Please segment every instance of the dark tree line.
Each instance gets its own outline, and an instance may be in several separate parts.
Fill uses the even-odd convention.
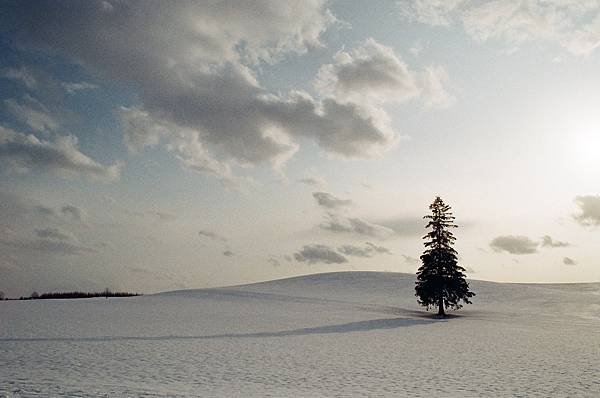
[[[20,300],[27,300],[50,299],[78,299],[82,298],[109,297],[125,297],[138,296],[143,295],[139,293],[123,292],[113,292],[108,289],[101,292],[84,292],[80,291],[62,292],[51,292],[39,294],[39,293],[34,291],[30,296],[22,296],[17,299]],[[5,300],[11,300],[10,298]]]

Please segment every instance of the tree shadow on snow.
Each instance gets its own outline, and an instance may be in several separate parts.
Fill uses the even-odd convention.
[[[446,320],[463,318],[467,315],[465,314],[447,313],[443,316],[438,315],[436,312],[432,313],[433,312],[422,312],[414,311],[412,315],[423,319],[427,319],[441,321]]]
[[[389,329],[434,323],[437,322],[433,320],[402,318],[391,318],[389,319],[380,319],[352,322],[343,324],[320,326],[273,332],[239,333],[205,336],[204,338],[241,337],[276,337],[295,336],[315,334],[347,333]]]
[[[445,320],[402,318],[390,318],[388,319],[378,319],[353,322],[341,324],[320,326],[272,332],[234,333],[228,333],[211,335],[189,336],[179,336],[175,335],[167,336],[117,336],[46,338],[10,338],[0,339],[0,342],[33,342],[38,341],[91,342],[114,341],[127,341],[131,340],[140,341],[169,340],[208,339],[235,338],[255,338],[278,337],[299,336],[317,334],[350,333],[353,332],[366,332],[376,330],[382,330],[421,325],[442,322]]]

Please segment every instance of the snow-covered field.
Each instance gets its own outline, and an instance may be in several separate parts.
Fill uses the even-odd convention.
[[[436,321],[414,303],[414,275],[368,272],[342,272],[314,275],[229,288],[179,291],[132,298],[65,300],[13,301],[0,303],[0,396],[222,396],[226,397],[269,396],[420,396],[424,397],[519,396],[535,397],[574,396],[600,397],[600,284],[534,285],[471,281],[475,301],[450,319]]]

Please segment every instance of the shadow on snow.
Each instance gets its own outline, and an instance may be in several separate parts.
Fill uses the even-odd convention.
[[[141,341],[174,340],[209,339],[232,338],[254,338],[300,336],[315,334],[325,334],[359,332],[366,332],[376,330],[381,330],[443,322],[445,320],[402,318],[391,318],[389,319],[378,319],[346,323],[342,324],[321,326],[271,332],[239,333],[232,333],[198,336],[179,336],[175,335],[167,336],[109,336],[87,337],[58,337],[54,338],[50,337],[28,338],[6,338],[0,339],[3,342],[73,342],[92,342],[115,341]]]

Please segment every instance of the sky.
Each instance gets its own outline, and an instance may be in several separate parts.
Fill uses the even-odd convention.
[[[145,292],[230,285],[319,272],[357,270],[415,272],[419,266],[428,207],[438,194],[451,205],[459,228],[454,231],[460,263],[470,278],[514,282],[567,282],[600,281],[600,155],[600,0],[501,0],[299,1],[89,1],[2,2],[0,15],[0,289],[10,296],[57,290],[121,290]]]

